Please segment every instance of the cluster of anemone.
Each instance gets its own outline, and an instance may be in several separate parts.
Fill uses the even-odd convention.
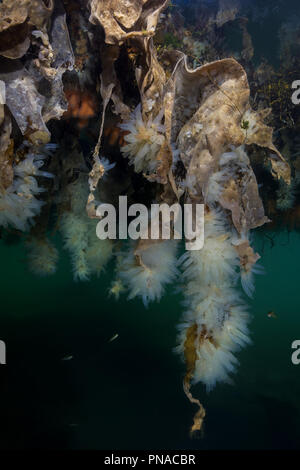
[[[179,278],[180,269],[184,298],[184,317],[179,329],[178,345],[176,350],[187,358],[187,346],[191,331],[193,331],[193,339],[189,347],[194,358],[194,367],[192,375],[194,383],[202,382],[209,391],[219,382],[229,382],[238,362],[234,354],[249,342],[247,307],[238,285],[239,279],[247,295],[251,296],[254,288],[253,277],[254,272],[260,272],[260,268],[255,265],[256,257],[246,236],[239,236],[228,222],[228,214],[222,208],[206,209],[204,225],[205,229],[204,245],[201,250],[186,251],[178,261],[178,241],[168,240],[150,244],[148,248],[139,249],[139,245],[132,244],[127,253],[119,256],[118,271],[118,278],[112,287],[111,292],[118,295],[127,290],[129,299],[140,298],[146,306],[150,302],[160,300],[168,284]],[[237,246],[245,244],[245,262],[242,262]]]
[[[186,252],[181,259],[181,264],[183,272],[185,303],[185,312],[183,321],[179,328],[179,334],[177,351],[187,357],[186,345],[191,332],[194,334],[192,347],[194,358],[193,383],[201,382],[206,385],[207,390],[211,390],[217,382],[230,382],[230,373],[234,372],[237,361],[234,354],[238,349],[249,342],[247,308],[239,292],[236,288],[237,278],[238,255],[232,243],[232,235],[231,230],[227,223],[226,214],[219,210],[209,210],[205,216],[205,242],[202,250]]]
[[[263,274],[263,268],[256,263],[259,257],[251,247],[248,233],[238,234],[228,222],[228,213],[219,207],[219,201],[228,182],[238,174],[247,174],[249,166],[249,159],[243,145],[224,153],[220,156],[217,171],[210,176],[203,192],[204,200],[207,206],[204,225],[205,229],[204,246],[200,251],[193,251],[187,252],[181,257],[180,261],[183,272],[183,285],[185,300],[184,304],[185,310],[183,322],[180,326],[177,350],[183,355],[188,363],[194,362],[190,372],[194,383],[201,382],[206,386],[207,390],[211,390],[217,382],[230,382],[230,376],[235,370],[237,363],[234,353],[249,342],[247,307],[243,299],[238,286],[239,281],[247,296],[252,297],[254,289],[254,274]],[[188,186],[189,192],[193,189],[194,182],[187,179],[182,186]]]
[[[88,197],[88,179],[86,174],[81,174],[77,180],[69,185],[67,189],[68,194],[66,196],[70,202],[70,210],[65,211],[62,216],[60,222],[60,230],[62,234],[65,248],[70,252],[73,269],[74,279],[84,281],[88,280],[92,274],[99,275],[110,258],[112,254],[112,242],[109,240],[100,240],[96,234],[96,230],[97,220],[89,218],[86,211],[86,205]],[[107,161],[102,160],[105,164],[106,169],[111,166]]]
[[[59,213],[58,224],[64,243],[64,247],[70,253],[73,270],[74,279],[84,281],[89,279],[91,275],[99,275],[112,255],[112,250],[113,246],[111,240],[100,240],[96,234],[96,230],[97,220],[89,218],[86,209],[89,191],[88,176],[86,173],[80,173],[77,179],[66,186],[60,195],[56,199],[58,203],[63,202],[63,211]],[[55,246],[48,237],[47,230],[45,232],[39,233],[32,233],[28,235],[26,243],[28,261],[31,271],[36,274],[43,276],[55,274],[59,256],[58,252]],[[114,167],[105,157],[97,157],[99,162],[103,166],[104,174],[104,178],[108,171]],[[17,174],[24,170],[25,164],[28,171],[33,171],[32,165],[35,166],[35,160],[30,157],[18,170]],[[39,175],[47,176],[46,172],[38,172]]]
[[[178,269],[182,270],[182,282],[185,311],[183,321],[179,328],[179,333],[177,351],[184,355],[186,360],[189,354],[195,359],[191,376],[194,382],[202,382],[209,391],[218,382],[229,382],[238,362],[234,354],[240,348],[250,342],[249,336],[247,307],[239,287],[239,282],[248,296],[252,297],[254,289],[254,274],[261,274],[263,269],[256,264],[258,257],[250,246],[248,233],[238,234],[229,222],[228,212],[220,208],[218,202],[227,183],[237,174],[246,174],[249,168],[249,159],[242,145],[220,155],[218,171],[211,176],[204,191],[204,198],[206,205],[204,225],[205,229],[204,245],[201,250],[187,252],[177,261],[178,242],[172,240],[151,244],[147,249],[139,249],[139,245],[132,245],[127,253],[119,257],[118,280],[111,289],[119,294],[127,289],[129,299],[141,298],[146,306],[151,301],[159,301],[164,292],[166,285],[176,280],[179,276]],[[188,176],[181,186],[192,192],[195,181]]]
[[[138,105],[127,122],[120,124],[121,129],[127,132],[124,138],[126,143],[121,149],[123,155],[129,159],[129,164],[134,166],[134,170],[138,173],[142,172],[149,173],[155,171],[157,164],[157,155],[161,147],[165,141],[164,131],[165,131],[162,121],[163,114],[159,113],[154,120],[150,119],[146,122],[144,122],[141,110],[141,105]]]
[[[20,162],[15,164],[13,168],[14,175],[12,184],[6,189],[0,192],[0,226],[7,227],[12,227],[19,230],[24,231],[28,230],[34,223],[34,217],[38,215],[44,203],[38,198],[39,194],[46,190],[42,187],[38,185],[38,177],[53,177],[50,173],[40,170],[44,163],[44,155],[29,153]]]

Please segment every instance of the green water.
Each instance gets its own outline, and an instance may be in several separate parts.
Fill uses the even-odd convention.
[[[102,278],[86,283],[73,283],[68,257],[63,255],[55,276],[43,279],[33,276],[27,269],[22,245],[0,245],[1,265],[1,299],[0,338],[7,344],[7,366],[0,365],[1,405],[0,448],[137,449],[256,449],[299,448],[300,428],[299,421],[300,367],[291,363],[291,342],[300,338],[300,299],[299,292],[300,234],[281,233],[275,237],[273,249],[268,239],[261,234],[256,235],[256,247],[262,255],[262,263],[268,271],[266,275],[257,277],[255,298],[250,304],[253,317],[251,325],[253,344],[239,354],[240,366],[234,378],[234,385],[220,385],[208,395],[201,386],[195,387],[194,394],[199,396],[208,411],[203,439],[189,440],[188,432],[195,409],[188,402],[182,390],[183,365],[171,349],[175,346],[176,326],[181,314],[181,294],[172,295],[172,288],[159,304],[155,304],[146,309],[137,301],[127,302],[125,298],[117,302],[106,297],[113,271],[111,266]],[[268,318],[266,313],[272,309],[278,318]],[[110,343],[109,339],[117,333],[119,337]],[[71,354],[72,360],[61,360]]]

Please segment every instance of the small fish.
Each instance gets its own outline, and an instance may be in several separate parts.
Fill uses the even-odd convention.
[[[69,361],[73,359],[74,357],[74,356],[70,354],[71,355],[67,355],[65,356],[60,360],[65,361]]]
[[[269,311],[267,315],[269,319],[270,318],[277,318],[277,316],[273,311]]]
[[[119,337],[119,335],[117,332],[116,334],[112,336],[108,342],[111,342],[115,340]]]

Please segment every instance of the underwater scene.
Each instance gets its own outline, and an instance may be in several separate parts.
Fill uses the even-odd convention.
[[[0,255],[1,297],[0,334],[0,450],[60,449],[65,450],[277,450],[300,449],[300,2],[294,0],[4,0],[0,1]]]

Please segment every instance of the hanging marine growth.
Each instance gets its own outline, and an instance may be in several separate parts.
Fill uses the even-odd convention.
[[[291,114],[280,115],[281,122],[276,122],[272,115],[270,103],[260,91],[274,80],[273,70],[250,67],[254,49],[246,23],[239,13],[238,3],[222,1],[209,18],[199,8],[192,11],[204,28],[187,30],[179,9],[169,8],[169,0],[34,0],[2,0],[0,10],[0,224],[3,232],[15,231],[25,241],[31,270],[41,276],[55,273],[59,253],[51,237],[58,231],[70,256],[75,280],[87,282],[94,274],[99,275],[111,257],[116,259],[116,277],[109,292],[117,297],[127,293],[129,299],[137,297],[146,305],[160,300],[168,284],[180,284],[184,298],[182,321],[179,326],[176,350],[186,363],[184,390],[191,402],[199,405],[191,431],[200,430],[205,416],[204,406],[191,393],[191,385],[200,382],[210,391],[218,382],[228,382],[237,366],[236,351],[250,342],[247,296],[253,297],[255,289],[255,275],[264,272],[258,261],[260,257],[251,246],[251,231],[275,219],[277,212],[295,210],[299,181],[299,156],[289,148],[290,121],[297,118]],[[182,246],[176,239],[138,240],[128,244],[99,239],[96,234],[97,207],[101,201],[116,204],[119,194],[126,194],[130,202],[204,205],[204,245],[202,250],[181,252]],[[226,56],[221,47],[224,27],[228,21],[237,21],[242,32],[243,46],[239,57]],[[258,189],[257,174],[268,171],[271,188]],[[268,123],[282,128],[280,138],[273,142],[273,129]],[[251,93],[247,72],[255,89],[255,100]]]

